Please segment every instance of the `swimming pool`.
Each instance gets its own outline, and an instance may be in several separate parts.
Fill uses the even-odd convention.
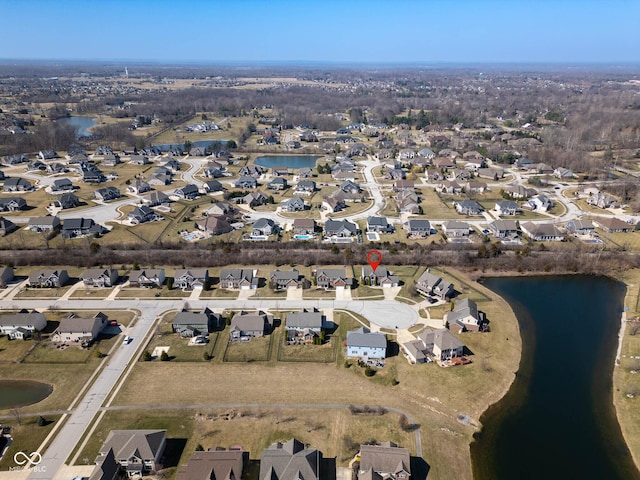
[[[293,236],[293,238],[297,240],[309,240],[313,238],[313,235],[307,234],[298,234]]]

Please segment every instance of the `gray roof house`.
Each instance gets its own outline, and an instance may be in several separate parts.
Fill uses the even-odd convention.
[[[5,288],[8,284],[10,282],[14,279],[14,271],[12,267],[0,267],[0,288]]]
[[[470,332],[476,332],[483,331],[486,327],[486,318],[484,313],[478,311],[477,304],[472,300],[468,298],[465,298],[455,301],[453,310],[445,313],[444,320],[449,323],[449,329],[458,333],[469,331]]]
[[[451,238],[458,238],[467,237],[470,235],[470,231],[469,224],[465,222],[457,221],[445,221],[442,228],[444,234]]]
[[[219,235],[230,232],[234,229],[233,228],[227,218],[219,216],[214,216],[209,215],[205,219],[201,219],[196,222],[198,228],[212,235]]]
[[[86,286],[100,287],[101,288],[114,286],[119,278],[118,270],[114,269],[101,269],[98,268],[94,269],[89,269],[81,274],[80,279]]]
[[[288,313],[286,319],[285,326],[287,333],[287,341],[299,340],[305,343],[309,343],[313,342],[314,338],[320,335],[321,331],[325,328],[324,318],[321,312],[315,311],[305,311]]]
[[[561,241],[564,239],[564,235],[552,224],[548,223],[542,224],[535,224],[531,222],[525,222],[520,225],[522,232],[534,241]]]
[[[431,225],[428,220],[414,219],[410,219],[404,224],[404,228],[409,235],[413,236],[422,237],[426,237],[430,235],[431,229]]]
[[[62,234],[63,238],[71,238],[94,233],[99,233],[102,231],[102,227],[94,222],[92,218],[84,218],[69,218],[65,219],[62,228]]]
[[[70,191],[74,188],[72,183],[70,179],[66,178],[62,178],[58,179],[55,179],[50,189],[54,192],[59,192]]]
[[[101,464],[103,460],[112,450],[117,462],[129,477],[136,476],[156,471],[160,468],[166,445],[166,430],[111,430],[99,451],[99,456],[96,460],[97,464]]]
[[[216,449],[207,451],[197,451],[193,453],[189,459],[187,464],[179,467],[176,476],[175,480],[241,480],[243,477],[243,466],[249,462],[249,453],[238,449],[231,449],[227,450],[216,447]]]
[[[165,280],[165,269],[142,269],[140,270],[132,270],[129,275],[129,282],[131,287],[145,287],[149,288],[154,287],[161,287]]]
[[[578,235],[589,235],[595,233],[595,227],[590,220],[580,219],[575,219],[567,222],[566,226],[567,232]]]
[[[171,203],[172,201],[166,194],[160,191],[152,191],[142,197],[142,201],[144,205],[151,207],[157,206],[159,205]]]
[[[446,300],[452,297],[454,293],[454,289],[453,284],[433,274],[427,269],[419,278],[415,285],[418,292],[426,295],[438,297],[442,300]]]
[[[272,220],[268,218],[260,218],[253,223],[252,230],[252,236],[269,236],[276,233],[279,229],[276,223]]]
[[[35,311],[31,312],[22,312],[0,315],[0,334],[7,335],[11,338],[15,337],[14,332],[20,329],[27,330],[31,332],[36,331],[41,331],[47,326],[47,322],[43,314]]]
[[[324,226],[325,235],[328,236],[345,237],[349,237],[357,234],[358,226],[354,223],[350,222],[347,220],[335,220],[327,219]]]
[[[419,334],[417,339],[402,345],[402,348],[410,363],[416,364],[426,362],[427,356],[442,362],[457,358],[462,357],[464,353],[464,344],[447,329],[437,329],[427,328]]]
[[[385,288],[398,286],[400,281],[398,277],[389,272],[386,267],[378,266],[374,272],[370,265],[366,265],[362,267],[361,277],[366,285],[375,286],[380,286]]]
[[[359,454],[360,458],[360,464],[357,478],[360,480],[409,480],[411,476],[411,465],[409,451],[405,448],[398,447],[394,442],[384,442],[379,445],[361,445]]]
[[[304,218],[295,218],[292,226],[294,234],[305,235],[311,235],[315,233],[316,223],[314,219]]]
[[[199,190],[197,186],[193,184],[189,184],[175,190],[174,194],[180,198],[192,200],[199,196]]]
[[[133,225],[143,223],[157,219],[161,219],[163,218],[159,215],[149,207],[145,205],[141,205],[137,207],[127,215],[127,220]]]
[[[174,282],[173,286],[180,289],[191,290],[195,287],[203,287],[210,281],[208,269],[204,268],[205,269],[175,269]]]
[[[94,191],[94,195],[97,200],[103,201],[107,201],[114,200],[120,198],[121,194],[119,189],[112,186],[101,188]]]
[[[101,312],[92,317],[77,317],[73,314],[60,320],[60,324],[51,337],[52,342],[58,343],[63,342],[68,342],[81,343],[86,346],[97,339],[100,333],[109,323],[107,316]]]
[[[309,180],[300,180],[297,184],[295,189],[293,193],[296,195],[303,195],[307,196],[312,195],[316,188],[316,182]]]
[[[253,313],[243,312],[235,313],[231,321],[230,330],[230,338],[236,340],[242,337],[259,337],[263,336],[268,332],[270,325],[267,315],[262,312]]]
[[[17,225],[10,220],[4,217],[0,217],[0,235],[4,236],[11,233],[16,230],[18,229]]]
[[[307,447],[301,442],[294,438],[284,443],[276,442],[262,452],[262,457],[260,463],[260,470],[258,480],[319,480],[322,455],[318,450]]]
[[[29,219],[28,226],[30,230],[39,232],[46,231],[51,231],[55,229],[60,228],[61,224],[58,216],[42,216],[38,217],[32,217]]]
[[[514,220],[496,220],[488,225],[488,229],[494,237],[499,238],[506,238],[513,237],[517,236],[519,231],[518,222]]]
[[[258,183],[255,177],[249,176],[240,176],[236,181],[234,185],[237,188],[248,189],[252,189],[257,188],[258,184]]]
[[[220,288],[233,289],[256,289],[260,280],[254,276],[254,270],[250,269],[234,269],[222,268],[220,274]]]
[[[35,270],[30,273],[28,281],[30,287],[51,288],[56,288],[64,286],[69,280],[69,276],[66,270],[56,270],[45,269],[41,270]]]
[[[517,214],[520,210],[519,206],[515,201],[509,200],[502,200],[495,203],[495,210],[498,215],[510,215],[512,216]]]
[[[304,211],[306,207],[303,199],[299,197],[292,197],[282,202],[281,207],[282,211],[291,212]]]
[[[355,331],[351,331],[347,332],[346,343],[346,353],[347,357],[358,357],[365,360],[372,359],[384,359],[386,356],[387,341],[384,334],[377,332],[370,332],[366,327],[362,327]]]
[[[367,218],[367,231],[382,233],[391,233],[394,231],[394,227],[388,221],[386,217],[381,217],[371,216]]]
[[[77,207],[80,203],[78,198],[75,194],[70,192],[66,192],[59,196],[53,203],[54,206],[63,209],[69,209]]]
[[[298,270],[294,269],[283,271],[276,269],[271,272],[269,278],[271,288],[278,289],[285,289],[291,287],[299,288],[303,287],[304,279],[300,274]]]
[[[4,198],[0,198],[0,211],[7,211],[11,212],[14,211],[23,210],[27,208],[27,203],[25,199],[18,197],[6,197]]]
[[[288,183],[286,179],[280,176],[277,176],[270,181],[267,186],[267,189],[272,190],[278,190],[276,191],[283,190],[287,188],[288,188]]]
[[[468,215],[472,216],[477,215],[482,215],[483,210],[482,206],[475,201],[471,200],[462,200],[454,203],[457,212],[462,215]]]
[[[200,335],[205,335],[211,332],[220,324],[221,320],[220,315],[214,313],[207,309],[203,311],[199,312],[182,311],[176,313],[172,322],[172,328],[175,333],[179,333],[182,338],[193,337]]]
[[[23,178],[19,177],[11,177],[5,179],[3,186],[3,192],[22,192],[31,190],[33,187],[31,183],[27,180]]]

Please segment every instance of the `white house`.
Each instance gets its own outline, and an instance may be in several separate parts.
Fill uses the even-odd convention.
[[[347,348],[346,357],[357,357],[364,360],[373,359],[384,359],[386,356],[386,351],[387,343],[385,335],[377,332],[373,333],[364,327],[354,331],[347,332],[347,339],[346,337]]]

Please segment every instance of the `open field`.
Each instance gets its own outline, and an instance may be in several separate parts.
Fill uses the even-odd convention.
[[[640,409],[638,405],[640,398],[640,323],[638,319],[640,314],[640,270],[631,270],[624,273],[622,280],[627,284],[627,291],[624,304],[627,311],[627,323],[625,327],[625,332],[622,343],[620,362],[613,370],[613,400],[616,410],[617,417],[624,437],[636,465],[640,465]]]
[[[375,403],[404,409],[416,418],[421,427],[425,460],[434,467],[434,476],[448,475],[457,478],[470,478],[471,472],[467,452],[473,429],[459,424],[455,418],[462,411],[476,420],[487,406],[500,398],[509,386],[519,363],[520,347],[517,323],[508,305],[481,286],[465,279],[464,292],[483,301],[480,307],[491,321],[492,331],[486,335],[466,335],[463,340],[474,354],[471,365],[459,368],[443,369],[435,365],[410,366],[401,355],[387,358],[387,366],[372,378],[365,377],[361,369],[354,365],[346,369],[340,355],[336,363],[323,364],[310,362],[218,363],[214,358],[214,366],[204,362],[184,364],[176,362],[139,362],[115,401],[115,405],[167,405],[251,403],[268,405],[277,404],[308,404],[321,403],[368,404],[375,398]],[[202,385],[225,385],[224,389],[201,389]],[[294,382],[302,374],[313,381]],[[354,440],[363,441],[368,437],[364,435]],[[456,279],[463,279],[462,274],[456,272]]]
[[[37,416],[22,418],[20,424],[13,421],[8,422],[4,421],[1,423],[11,423],[12,451],[35,452],[47,436],[55,426],[56,422],[61,418],[59,415],[44,416],[46,423],[43,427],[37,424],[38,418]],[[16,465],[13,459],[13,455],[5,455],[0,461],[0,471],[6,471],[11,467],[15,467]]]

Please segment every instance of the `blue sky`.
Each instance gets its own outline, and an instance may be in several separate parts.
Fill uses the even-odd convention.
[[[527,63],[536,62],[606,63],[627,62],[640,63],[640,1],[636,0],[522,0],[390,0],[384,1],[336,0],[182,0],[0,0],[0,16],[4,41],[0,47],[0,59],[120,60],[147,60],[165,62],[289,62],[393,63],[448,62]]]

